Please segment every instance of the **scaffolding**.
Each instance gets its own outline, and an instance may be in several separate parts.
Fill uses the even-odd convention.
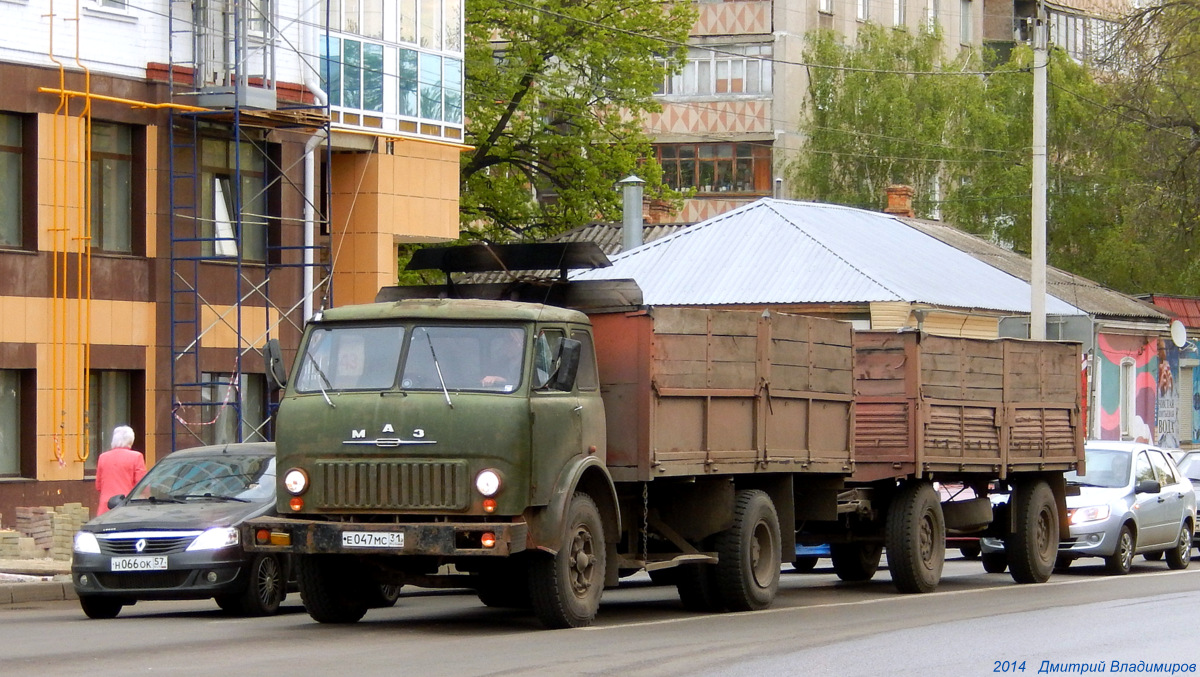
[[[310,178],[319,152],[330,165],[330,114],[324,98],[314,97],[312,103],[282,104],[276,86],[276,45],[292,45],[281,34],[273,3],[259,0],[169,0],[169,101],[197,108],[171,107],[168,137],[168,190],[170,233],[171,450],[202,444],[273,439],[273,407],[262,383],[262,348],[268,338],[297,339],[305,321],[303,308],[310,289],[327,290],[330,273],[327,243],[312,233],[328,230],[329,181],[323,187],[319,199],[311,181],[296,181],[296,166],[304,161]],[[288,164],[284,148],[305,148],[298,161]],[[302,39],[296,53],[300,63],[310,67]],[[303,204],[304,216],[286,213]]]

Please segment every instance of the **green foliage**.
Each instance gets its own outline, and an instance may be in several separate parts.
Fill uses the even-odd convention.
[[[474,148],[462,157],[460,211],[464,240],[497,242],[540,239],[593,220],[618,218],[622,201],[615,182],[634,172],[647,182],[646,197],[674,197],[661,183],[661,169],[652,158],[649,141],[641,129],[640,116],[659,109],[653,95],[667,74],[681,67],[684,50],[664,46],[685,41],[695,13],[690,3],[667,4],[657,0],[471,0],[467,5],[466,90],[466,143]]]
[[[854,47],[825,32],[811,36],[804,60],[844,69],[811,68],[812,101],[804,130],[810,143],[788,173],[795,194],[818,200],[880,210],[888,184],[901,183],[915,187],[917,216],[936,217],[1024,253],[1029,252],[1032,118],[1032,52],[1026,46],[1013,50],[1009,60],[981,76],[982,60],[970,54],[946,57],[936,31],[916,34],[866,25]],[[1200,212],[1200,195],[1169,180],[1163,138],[1177,154],[1184,146],[1117,109],[1119,90],[1135,101],[1129,81],[1119,76],[1100,80],[1056,48],[1050,52],[1048,104],[1048,257],[1051,264],[1127,292],[1196,293],[1200,267],[1178,254],[1192,250],[1196,212]],[[1164,92],[1160,86],[1141,90],[1141,100],[1166,105],[1146,92]],[[1191,23],[1188,46],[1200,48],[1200,31]],[[1193,180],[1198,172],[1186,170],[1179,175]],[[1197,208],[1189,222],[1185,204]],[[1182,108],[1200,111],[1200,100]],[[1189,94],[1200,99],[1200,88],[1192,86]],[[1200,0],[1186,0],[1194,9]]]

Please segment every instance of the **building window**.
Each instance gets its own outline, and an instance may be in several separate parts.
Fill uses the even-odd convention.
[[[937,24],[939,17],[939,0],[927,0],[928,3],[926,7],[926,21],[929,26],[932,27]]]
[[[728,45],[710,49],[690,47],[687,61],[681,73],[666,78],[659,94],[683,96],[708,96],[724,94],[769,94],[772,90],[772,80],[769,58],[772,52],[770,45]]]
[[[235,381],[232,374],[206,373],[202,375],[201,399],[204,403],[201,439],[206,444],[220,444],[266,440],[266,390],[265,377],[260,374],[243,374]]]
[[[109,448],[111,432],[119,425],[133,425],[133,415],[135,410],[133,404],[135,389],[141,388],[140,379],[134,372],[124,371],[93,371],[89,374],[88,393],[88,418],[89,454],[85,466],[85,473],[90,475],[94,474],[99,455]]]
[[[272,0],[249,0],[246,9],[246,20],[247,30],[252,34],[260,36],[264,35],[274,24],[272,13]]]
[[[827,14],[833,14],[833,0],[819,0],[819,12]]]
[[[973,19],[972,4],[971,0],[960,0],[960,44],[971,44],[973,37]]]
[[[869,17],[869,0],[856,0],[856,18],[860,21],[866,21]]]
[[[894,0],[893,7],[893,25],[896,27],[904,27],[906,24],[906,0]]]
[[[264,261],[266,256],[267,230],[266,158],[264,149],[251,142],[235,143],[229,140],[217,139],[202,139],[201,198],[203,213],[200,225],[203,256],[236,257],[240,254],[245,261]],[[241,185],[234,184],[235,168],[240,168]]]
[[[96,0],[97,4],[102,7],[104,7],[122,10],[126,10],[128,6],[128,0]]]
[[[32,391],[33,372],[24,370],[0,369],[0,477],[33,477],[36,473],[34,450],[33,428],[35,395]]]
[[[769,146],[749,143],[715,143],[711,144],[664,144],[656,147],[658,160],[663,169],[665,182],[674,189],[694,189],[701,195],[716,193],[734,193],[769,194],[771,189],[771,150]]]
[[[97,250],[125,253],[133,253],[133,156],[132,129],[127,126],[93,121],[91,133],[92,144],[91,165],[91,246]]]
[[[339,32],[350,33],[378,39],[384,38],[383,0],[327,0],[327,5],[330,29]]]
[[[24,215],[23,197],[24,189],[24,140],[23,121],[20,116],[0,113],[0,205],[5,205],[0,211],[0,246],[19,247],[23,245]]]

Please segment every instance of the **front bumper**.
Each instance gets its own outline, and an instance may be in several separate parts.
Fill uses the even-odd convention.
[[[338,554],[466,557],[485,556],[506,556],[525,550],[528,528],[525,522],[354,523],[282,518],[261,518],[246,522],[241,527],[241,539],[246,551],[300,554]],[[482,540],[483,534],[491,534],[495,541],[491,547],[484,547]],[[264,543],[256,536],[261,533],[270,533]]]
[[[71,572],[73,585],[78,595],[118,597],[134,600],[203,599],[219,595],[239,592],[245,588],[247,556],[239,547],[220,550],[176,553],[167,554],[167,569],[140,571],[112,571],[112,555],[74,552]]]

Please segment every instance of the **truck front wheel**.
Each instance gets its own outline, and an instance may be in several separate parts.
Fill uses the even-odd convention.
[[[1048,580],[1053,569],[1058,550],[1059,530],[1058,514],[1054,496],[1048,484],[1042,480],[1032,480],[1015,485],[1012,499],[1016,522],[1016,531],[1006,539],[1010,574],[1017,583],[1040,583]]]
[[[733,526],[717,535],[716,544],[718,559],[715,572],[717,589],[723,606],[732,611],[744,611],[764,609],[771,604],[778,588],[781,562],[781,538],[777,512],[769,496],[761,490],[742,490],[737,493]]]
[[[566,514],[564,538],[556,555],[536,558],[529,568],[529,583],[530,597],[535,614],[541,623],[548,628],[584,627],[590,624],[597,613],[605,578],[606,550],[601,515],[594,501],[585,493],[575,493]]]
[[[937,493],[928,482],[915,482],[902,487],[893,499],[887,517],[885,542],[889,569],[896,589],[905,593],[921,593],[934,591],[940,581],[945,555],[945,523]]]
[[[318,622],[340,624],[358,622],[365,614],[368,607],[367,596],[360,586],[368,584],[349,558],[336,555],[306,555],[298,559],[298,576],[301,595],[305,608],[311,617]]]

